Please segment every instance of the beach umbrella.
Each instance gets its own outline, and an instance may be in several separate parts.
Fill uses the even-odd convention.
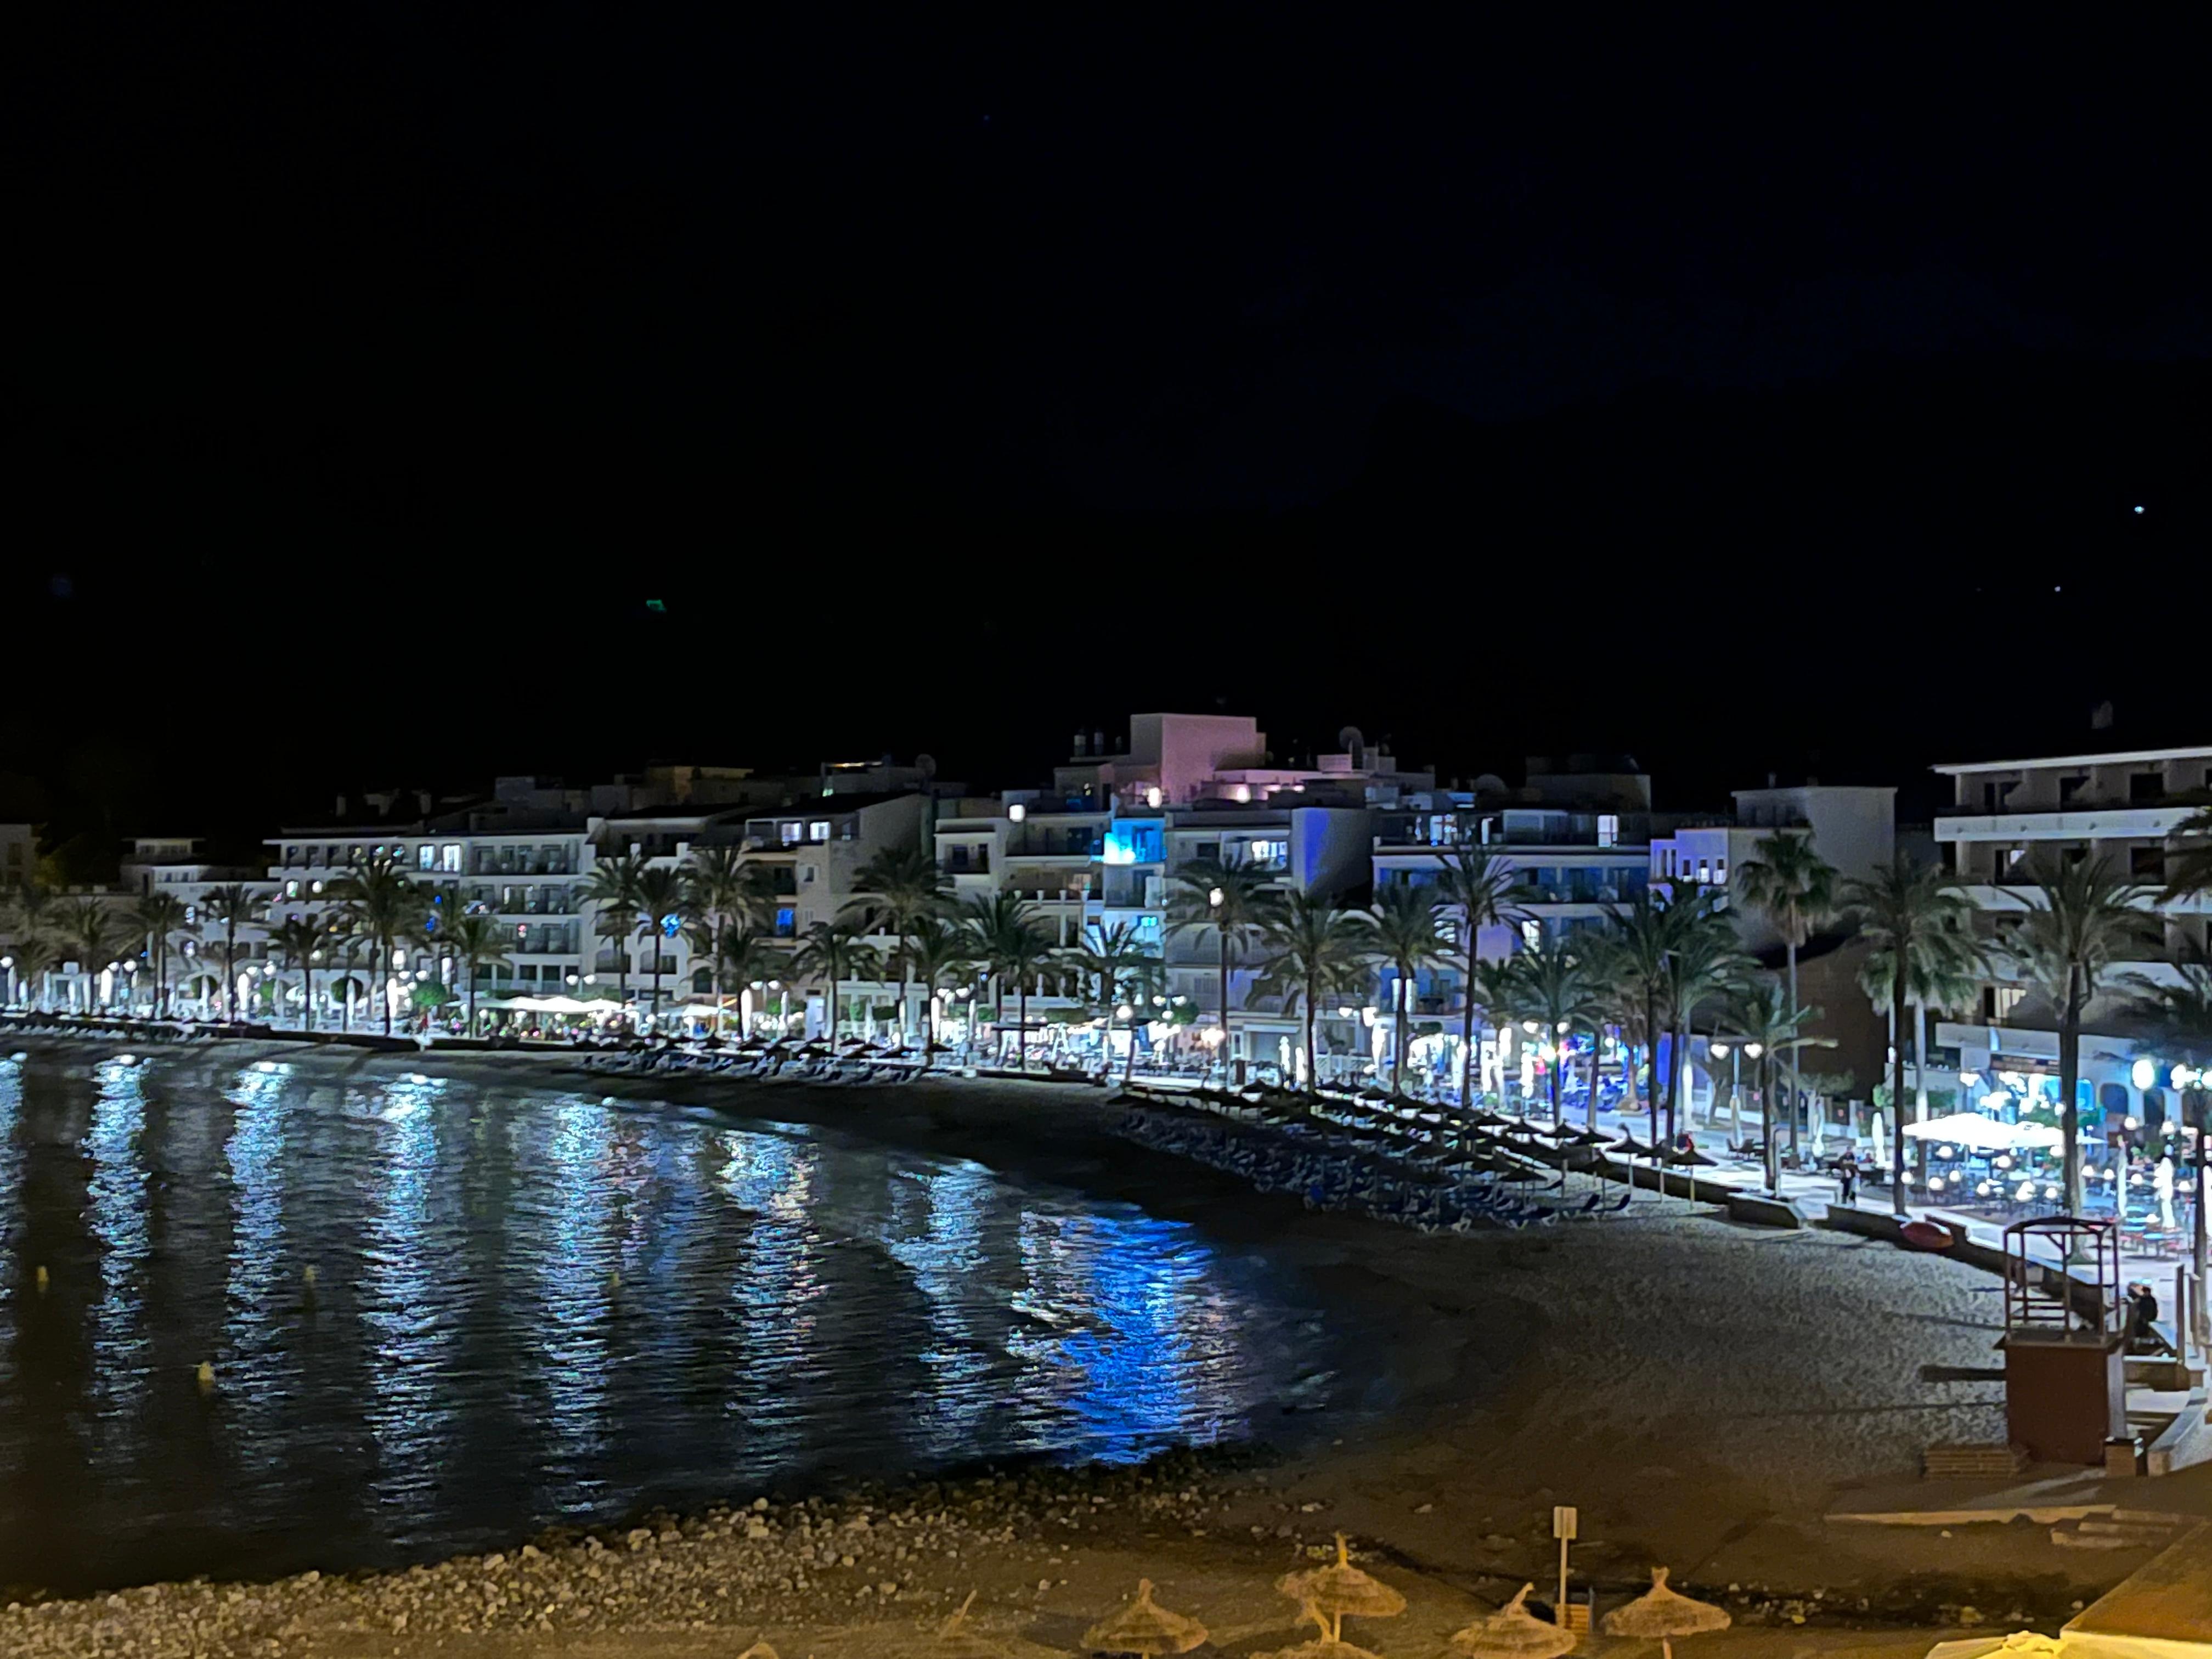
[[[738,1655],[737,1659],[780,1659],[776,1650],[764,1641],[754,1644]]]
[[[1348,1644],[1328,1633],[1328,1622],[1310,1605],[1304,1611],[1304,1616],[1312,1619],[1322,1632],[1316,1639],[1268,1654],[1255,1655],[1254,1659],[1380,1659],[1377,1656],[1366,1650]]]
[[[1474,1659],[1558,1659],[1577,1645],[1577,1636],[1561,1626],[1539,1619],[1527,1610],[1525,1603],[1534,1584],[1524,1584],[1510,1601],[1495,1613],[1465,1627],[1449,1638],[1451,1652]]]
[[[1012,1650],[966,1628],[966,1620],[977,1593],[972,1589],[957,1611],[941,1626],[936,1638],[928,1651],[933,1659],[1013,1659]]]
[[[1081,1643],[1085,1649],[1104,1653],[1146,1656],[1180,1655],[1206,1642],[1208,1632],[1198,1621],[1159,1607],[1152,1601],[1153,1584],[1149,1579],[1140,1579],[1136,1600],[1085,1633]]]
[[[1667,1587],[1668,1570],[1662,1565],[1652,1568],[1652,1588],[1636,1600],[1606,1614],[1602,1624],[1607,1635],[1661,1640],[1665,1659],[1672,1659],[1671,1642],[1674,1638],[1727,1628],[1732,1621],[1725,1609],[1683,1596]]]
[[[1608,1150],[1617,1154],[1629,1158],[1648,1157],[1653,1155],[1653,1148],[1639,1142],[1632,1136],[1623,1136],[1620,1139],[1608,1144]]]
[[[1342,1643],[1341,1622],[1345,1617],[1376,1618],[1395,1616],[1403,1612],[1407,1603],[1401,1594],[1349,1564],[1347,1538],[1341,1532],[1336,1534],[1337,1560],[1322,1568],[1285,1576],[1277,1583],[1277,1591],[1296,1601],[1327,1621],[1326,1636],[1329,1642]]]

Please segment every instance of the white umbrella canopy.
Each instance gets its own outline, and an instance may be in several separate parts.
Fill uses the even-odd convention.
[[[2057,1146],[2063,1138],[2056,1127],[2033,1123],[2006,1123],[1974,1113],[1959,1113],[1905,1126],[1903,1132],[1907,1138],[1963,1146],[1977,1151],[2001,1151]]]

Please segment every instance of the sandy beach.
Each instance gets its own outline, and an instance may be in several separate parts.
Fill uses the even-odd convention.
[[[1662,1562],[1681,1583],[1732,1605],[1742,1628],[1699,1653],[1920,1652],[1946,1626],[2002,1623],[2050,1629],[2147,1553],[2061,1550],[2036,1526],[1929,1530],[1829,1524],[1820,1518],[1852,1486],[1911,1479],[1927,1443],[2000,1437],[1999,1389],[1988,1382],[1923,1382],[1923,1366],[1986,1366],[2001,1323],[1996,1281],[1960,1264],[1838,1234],[1749,1230],[1672,1200],[1599,1223],[1474,1237],[1420,1235],[1249,1191],[1227,1175],[1138,1149],[1113,1133],[1119,1115],[1101,1089],[939,1078],[896,1089],[768,1085],[712,1079],[587,1079],[547,1056],[323,1057],[314,1063],[471,1075],[534,1067],[555,1087],[825,1127],[1121,1199],[1290,1266],[1360,1334],[1358,1399],[1343,1408],[1340,1436],[1300,1425],[1301,1453],[1182,1459],[1150,1472],[1036,1471],[980,1486],[822,1495],[815,1510],[732,1492],[726,1509],[584,1540],[563,1539],[386,1578],[157,1589],[0,1613],[0,1650],[14,1654],[730,1653],[763,1634],[786,1656],[927,1653],[926,1631],[975,1589],[980,1623],[998,1637],[1062,1652],[1146,1572],[1170,1602],[1207,1620],[1224,1653],[1260,1654],[1298,1640],[1269,1584],[1340,1530],[1410,1598],[1407,1617],[1366,1634],[1382,1655],[1436,1652],[1445,1632],[1556,1569],[1551,1505],[1580,1508],[1577,1573],[1625,1596]],[[2160,1482],[2160,1506],[2212,1508],[2212,1468]]]

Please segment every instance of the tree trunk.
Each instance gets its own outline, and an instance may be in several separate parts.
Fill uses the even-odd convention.
[[[227,1023],[236,1023],[234,921],[227,921],[224,985],[224,1002]]]
[[[1603,1029],[1601,1025],[1592,1030],[1593,1041],[1589,1068],[1589,1091],[1586,1111],[1586,1126],[1592,1133],[1596,1133],[1596,1120],[1598,1113],[1602,1055]]]
[[[1018,988],[1018,1021],[1017,1048],[1019,1069],[1025,1073],[1027,1069],[1026,1018],[1026,1006],[1028,994],[1028,978],[1024,975]]]
[[[1799,1092],[1802,1088],[1798,1056],[1800,1051],[1792,1048],[1789,1065],[1790,1084],[1788,1106],[1790,1154],[1794,1162],[1800,1161],[1801,1152],[1799,1133]],[[1794,937],[1786,941],[1789,1000],[1793,1037],[1801,1035],[1796,1024],[1798,1009],[1797,945]]]
[[[1656,988],[1647,986],[1645,995],[1645,1014],[1644,1030],[1648,1050],[1646,1058],[1647,1106],[1650,1115],[1650,1133],[1655,1150],[1660,1144],[1660,1101],[1658,1075],[1658,1048],[1657,1002]]]
[[[828,1000],[825,1010],[825,1035],[832,1056],[836,1055],[838,1010],[839,975],[833,964],[829,978]]]
[[[1475,1017],[1475,973],[1479,932],[1470,914],[1467,927],[1467,975],[1464,994],[1461,1104],[1463,1109],[1471,1108],[1474,1101],[1474,1080],[1478,1054]]]
[[[1403,1073],[1410,1046],[1410,1030],[1414,1004],[1413,981],[1405,964],[1401,964],[1396,1000],[1398,1004],[1397,1016],[1394,1022],[1394,1048],[1392,1073],[1393,1092],[1406,1093]]]
[[[1137,1010],[1134,999],[1131,1004],[1131,1016],[1128,1024],[1128,1046],[1125,1058],[1124,1088],[1127,1088],[1133,1080],[1135,1050],[1134,1036],[1137,1020]]]
[[[1316,987],[1310,982],[1305,987],[1304,1031],[1307,1072],[1306,1088],[1309,1092],[1316,1092],[1318,1089],[1318,1058],[1316,1043],[1315,997],[1316,994]],[[1133,1031],[1131,1042],[1133,1048]]]
[[[379,940],[378,962],[382,981],[380,995],[383,1034],[388,1036],[392,1034],[392,970],[391,964],[393,945],[392,939],[387,938]]]
[[[1893,1212],[1902,1218],[1907,1209],[1903,1176],[1906,1143],[1903,1108],[1904,1049],[1901,1036],[1893,1046],[1892,1093],[1893,1120]],[[1900,1021],[1906,1012],[1906,963],[1901,959],[1896,963],[1893,990],[1893,1017]]]
[[[1553,1036],[1553,1056],[1549,1066],[1553,1124],[1556,1132],[1564,1127],[1562,1081],[1565,1065],[1563,1036],[1556,1029],[1558,1022],[1554,1021]]]
[[[1761,1056],[1759,1078],[1763,1130],[1763,1163],[1767,1192],[1771,1194],[1778,1193],[1778,1143],[1773,1100],[1773,1078],[1777,1068],[1771,1048]]]
[[[468,1013],[468,1035],[472,1041],[478,1034],[477,1014],[477,989],[473,963],[469,971],[467,1010]]]
[[[1229,1010],[1231,975],[1231,955],[1229,934],[1226,928],[1218,927],[1218,944],[1220,1010],[1219,1026],[1221,1036],[1218,1056],[1224,1083],[1229,1078],[1231,1040]]]
[[[2068,994],[2063,1009],[2059,1032],[2063,1177],[2068,1214],[2080,1216],[2085,1206],[2077,1097],[2079,1069],[2080,1019],[2083,998],[2080,992],[2080,969],[2069,968]]]
[[[1917,997],[1912,1000],[1912,1024],[1914,1069],[1916,1083],[1915,1097],[1916,1121],[1925,1121],[1928,1116],[1929,1104],[1926,1073],[1927,1066],[1927,1010],[1924,1000]]]

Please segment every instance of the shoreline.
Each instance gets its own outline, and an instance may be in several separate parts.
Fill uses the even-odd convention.
[[[1521,1236],[1428,1236],[1253,1191],[1228,1174],[1140,1149],[1114,1133],[1107,1091],[1079,1085],[938,1077],[884,1091],[686,1076],[611,1078],[572,1070],[572,1056],[528,1053],[385,1054],[316,1049],[316,1059],[379,1073],[407,1071],[713,1109],[750,1121],[811,1125],[941,1158],[954,1156],[1192,1223],[1228,1249],[1266,1255],[1358,1319],[1374,1348],[1375,1377],[1340,1444],[1302,1432],[1303,1449],[1237,1469],[1175,1464],[1185,1483],[1151,1528],[1092,1521],[1083,1540],[1085,1571],[1037,1595],[1029,1567],[1056,1558],[1042,1516],[1094,1484],[1151,1471],[1025,1468],[999,1477],[1025,1506],[1006,1513],[1017,1532],[965,1576],[1027,1584],[1031,1623],[1062,1601],[1110,1598],[1109,1569],[1142,1565],[1164,1583],[1265,1577],[1340,1527],[1392,1566],[1471,1609],[1557,1571],[1547,1524],[1553,1501],[1582,1508],[1577,1574],[1626,1588],[1652,1562],[1748,1611],[1796,1607],[1778,1618],[1908,1621],[1917,1630],[1961,1606],[2050,1620],[2131,1571],[2145,1553],[2061,1551],[2037,1531],[1988,1527],[1940,1541],[1913,1529],[1830,1528],[1819,1519],[1841,1489],[1909,1476],[1920,1443],[1969,1437],[1991,1416],[1986,1390],[1917,1381],[1918,1364],[1976,1364],[1990,1340],[1986,1279],[1968,1267],[1832,1234],[1770,1234],[1680,1211]],[[904,1627],[961,1587],[954,1576],[859,1599],[858,1565],[801,1606],[768,1591],[714,1621],[726,1640],[753,1613],[785,1652],[868,1653],[867,1639],[819,1645],[865,1600],[874,1626]],[[364,1616],[380,1593],[285,1582],[244,1600],[283,1604],[306,1654],[417,1650],[343,1644],[337,1598]],[[234,1063],[307,1056],[296,1044],[220,1042],[178,1050]],[[763,1542],[715,1536],[712,1510],[672,1529],[708,1553]],[[651,1610],[605,1603],[588,1629],[645,1628]],[[558,1620],[541,1631],[532,1620],[521,1652],[566,1651]],[[422,1569],[320,1584],[420,1583]],[[851,1494],[824,1494],[776,1512],[851,1505]],[[99,1598],[48,1606],[119,1613]],[[590,1554],[580,1547],[539,1553],[549,1561]]]

